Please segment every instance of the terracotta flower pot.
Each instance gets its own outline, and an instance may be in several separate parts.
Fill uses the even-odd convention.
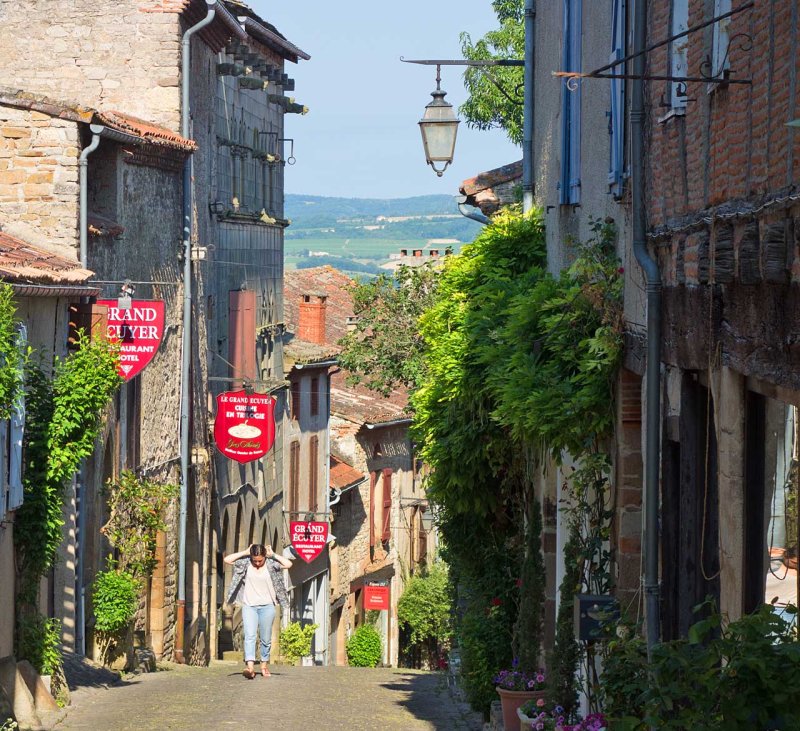
[[[526,701],[545,697],[545,691],[516,691],[504,689],[498,686],[496,690],[500,697],[503,715],[504,731],[518,731],[521,727],[521,722],[518,716],[517,711]]]

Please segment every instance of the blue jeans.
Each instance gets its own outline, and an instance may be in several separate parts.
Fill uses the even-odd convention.
[[[268,662],[270,657],[272,627],[276,612],[275,605],[269,604],[268,605],[252,606],[242,605],[242,617],[244,632],[244,646],[245,662],[255,662],[255,646],[257,629],[259,634],[261,655],[261,662]]]

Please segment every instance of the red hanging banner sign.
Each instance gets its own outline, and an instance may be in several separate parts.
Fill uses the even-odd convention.
[[[329,526],[328,522],[302,521],[290,521],[290,530],[291,543],[298,554],[306,563],[310,563],[322,553],[328,540]]]
[[[127,381],[136,376],[152,360],[160,345],[164,330],[165,306],[163,301],[132,300],[129,308],[120,308],[116,299],[98,300],[96,304],[108,307],[107,328],[107,336],[109,340],[120,344],[120,360],[118,368],[119,375]]]
[[[385,585],[364,585],[363,606],[365,610],[387,610],[390,608],[389,603],[389,587]]]
[[[274,415],[275,399],[268,394],[247,393],[243,390],[235,392],[225,392],[216,397],[217,411],[214,423],[214,436],[216,445],[223,454],[231,459],[244,463],[263,457],[273,445],[275,437],[275,422]]]

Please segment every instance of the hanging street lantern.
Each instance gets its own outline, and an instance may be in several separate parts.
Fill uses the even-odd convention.
[[[453,106],[444,100],[446,93],[440,89],[440,66],[437,65],[436,90],[431,93],[433,100],[426,106],[424,116],[419,122],[427,162],[433,169],[440,178],[448,166],[452,163],[459,121],[454,113]],[[441,169],[436,168],[436,163],[445,163]]]

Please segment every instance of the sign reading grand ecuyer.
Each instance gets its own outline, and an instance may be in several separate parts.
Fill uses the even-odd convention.
[[[290,521],[290,533],[291,543],[298,554],[306,563],[310,563],[322,553],[328,540],[329,523],[325,522],[305,521]]]
[[[268,394],[248,393],[244,390],[233,392],[223,392],[216,397],[217,409],[214,425],[214,436],[216,445],[223,454],[231,459],[244,463],[263,457],[273,445],[275,436],[275,422],[274,415],[275,399]]]
[[[119,375],[126,381],[132,379],[152,360],[160,345],[164,330],[165,308],[163,301],[149,300],[132,300],[130,308],[124,309],[118,307],[118,300],[98,300],[97,304],[108,307],[107,330],[108,340],[120,343],[120,360],[118,368]]]

